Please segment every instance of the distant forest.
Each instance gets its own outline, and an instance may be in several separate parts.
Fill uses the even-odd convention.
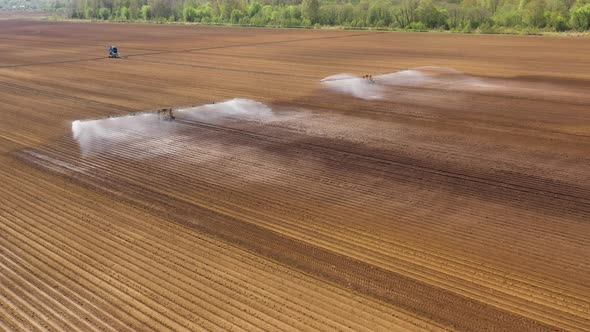
[[[0,0],[0,10],[23,11],[52,11],[55,7],[55,3],[50,0]]]
[[[590,29],[590,0],[409,0],[211,0],[207,1],[191,0],[53,0],[52,9],[65,12],[69,18],[127,21],[190,22],[197,22],[205,24],[233,24],[247,26],[318,27],[334,26],[348,28],[365,28],[395,30],[446,30],[460,32],[503,33],[533,33],[547,31],[586,31]]]

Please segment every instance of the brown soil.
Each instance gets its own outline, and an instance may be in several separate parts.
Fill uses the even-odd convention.
[[[259,330],[590,331],[590,62],[581,55],[590,53],[590,39],[454,35],[450,34],[250,29],[119,24],[88,24],[0,20],[0,183],[0,329],[19,331]],[[327,91],[319,80],[338,73],[383,74],[420,66],[450,67],[459,71],[446,84],[388,87],[381,100],[366,100]],[[98,120],[100,129],[83,142],[72,134],[72,122],[159,108],[208,103],[247,97],[272,107],[271,113],[253,116],[176,112],[176,121],[124,127],[107,125],[130,120]],[[488,84],[475,90],[453,80],[460,76]],[[123,59],[106,59],[109,44],[119,45]]]

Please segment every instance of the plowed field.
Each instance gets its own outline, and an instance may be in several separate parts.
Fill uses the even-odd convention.
[[[321,330],[394,331],[590,331],[590,59],[590,39],[344,31],[216,28],[212,27],[48,22],[10,19],[0,23],[0,331],[186,331]],[[141,112],[174,106],[176,121],[161,121],[156,114]],[[107,47],[118,45],[122,59],[106,59]],[[373,74],[372,81],[358,77]]]

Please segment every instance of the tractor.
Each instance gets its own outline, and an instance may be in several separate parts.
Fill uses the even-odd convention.
[[[176,118],[173,114],[173,109],[171,108],[167,108],[165,109],[161,109],[157,111],[158,118],[161,120],[166,121],[172,121],[176,119]]]
[[[118,52],[118,48],[115,46],[110,46],[109,51],[109,58],[120,58],[120,56]]]

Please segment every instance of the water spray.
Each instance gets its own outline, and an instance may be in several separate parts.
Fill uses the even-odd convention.
[[[418,88],[422,87],[429,88],[463,90],[472,90],[477,89],[492,88],[494,85],[485,82],[481,79],[461,72],[452,68],[432,66],[423,66],[389,73],[370,75],[365,75],[361,77],[350,74],[339,74],[330,76],[320,80],[321,84],[329,90],[333,92],[368,100],[384,99],[388,92],[392,92],[396,88]]]
[[[167,108],[116,115],[112,115],[105,118],[100,118],[72,121],[72,136],[78,143],[83,156],[104,151],[112,144],[139,144],[137,139],[143,136],[149,139],[155,134],[165,137],[175,133],[180,125],[187,124],[187,121],[198,121],[213,122],[233,118],[251,121],[264,122],[272,119],[273,115],[272,109],[264,104],[253,100],[243,99],[233,99],[220,102],[193,107],[175,108]]]

